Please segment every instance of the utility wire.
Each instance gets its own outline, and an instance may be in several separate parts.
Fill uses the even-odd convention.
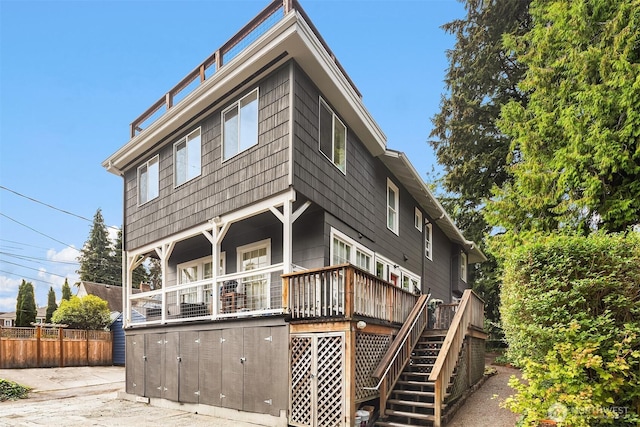
[[[35,229],[12,218],[0,212],[0,216],[2,216],[20,225],[46,237],[56,242],[80,252],[80,250],[74,247],[54,238]]]
[[[36,268],[30,267],[16,263],[0,259],[0,263],[4,263],[14,265],[23,268],[35,271],[41,272],[42,270]],[[49,272],[45,270],[44,273],[55,276],[63,278],[66,278],[67,276],[60,275],[55,273]]]
[[[93,220],[89,219],[85,217],[56,207],[49,204],[33,198],[20,193],[16,191],[0,185],[0,189],[2,189],[29,200],[36,203],[40,204],[55,210],[75,217],[93,223]],[[119,230],[119,227],[109,226],[105,227],[110,228],[117,230]]]
[[[57,284],[40,279],[32,278],[27,276],[23,276],[15,273],[6,271],[4,270],[0,270],[0,273],[3,273],[14,276],[19,277],[26,280],[35,281],[48,284],[52,286],[57,286]]]
[[[77,261],[61,261],[45,259],[46,258],[33,257],[22,255],[14,254],[7,252],[0,251],[0,255],[3,255],[27,261],[42,261],[46,262],[63,264],[72,265],[77,265],[80,263]]]

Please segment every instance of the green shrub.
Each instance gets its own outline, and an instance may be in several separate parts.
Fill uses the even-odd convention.
[[[505,335],[509,345],[508,357],[523,370],[523,383],[513,378],[511,382],[518,393],[504,402],[514,412],[522,414],[522,425],[536,425],[537,421],[550,417],[564,426],[630,425],[636,421],[640,399],[640,239],[636,233],[625,235],[604,235],[599,233],[587,237],[567,236],[552,236],[536,243],[525,245],[514,252],[504,265],[501,312]],[[561,414],[554,417],[554,411]]]
[[[104,328],[110,322],[110,314],[107,302],[96,296],[92,295],[88,295],[81,298],[73,295],[70,300],[62,300],[60,305],[53,315],[51,319],[53,323],[69,325],[68,326],[73,329],[95,330]]]
[[[18,384],[12,381],[0,379],[0,401],[14,400],[28,397],[29,388]]]

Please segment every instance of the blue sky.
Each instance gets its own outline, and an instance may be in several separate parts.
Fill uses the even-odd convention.
[[[0,0],[0,187],[0,242],[0,311],[14,311],[18,286],[23,277],[35,285],[37,305],[44,307],[49,286],[54,286],[58,301],[64,277],[77,282],[77,253],[87,238],[92,223],[19,196],[15,192],[90,220],[99,207],[108,226],[120,227],[122,220],[122,180],[103,169],[100,163],[128,141],[130,123],[267,5],[269,0],[104,1],[22,1]],[[446,50],[452,48],[455,40],[440,28],[442,24],[464,16],[463,5],[455,0],[301,0],[301,4],[363,95],[364,104],[386,134],[389,148],[404,151],[424,178],[436,165],[434,154],[427,142],[444,88],[443,78],[447,67]]]

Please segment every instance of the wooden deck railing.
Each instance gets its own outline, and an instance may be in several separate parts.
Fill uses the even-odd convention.
[[[470,327],[482,329],[484,320],[484,303],[482,299],[470,289],[466,289],[458,308],[449,328],[441,349],[429,377],[429,381],[435,381],[435,398],[434,402],[435,408],[435,419],[434,426],[439,427],[440,425],[442,404],[444,400],[449,381],[455,369],[464,340]]]
[[[351,318],[355,315],[397,323],[404,323],[419,297],[395,286],[350,264],[343,264],[337,266],[308,270],[284,275],[284,290],[289,294],[285,296],[292,319],[310,319],[336,317]]]
[[[375,389],[378,389],[380,393],[380,416],[383,418],[387,400],[400,376],[404,368],[410,359],[411,353],[428,323],[428,313],[427,306],[430,295],[421,295],[398,334],[390,346],[371,376],[379,381]]]
[[[174,101],[179,95],[186,96],[182,91],[189,87],[199,77],[199,84],[203,83],[247,46],[273,26],[291,11],[295,10],[300,14],[314,32],[327,52],[360,97],[361,95],[334,55],[311,22],[297,0],[274,0],[254,18],[237,33],[188,74],[184,78],[130,124],[130,137],[134,137],[143,130],[142,125],[147,121],[154,122],[156,120],[151,118],[164,106],[168,110],[173,107]]]

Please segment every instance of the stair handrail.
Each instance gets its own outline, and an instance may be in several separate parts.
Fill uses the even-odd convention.
[[[427,304],[432,294],[423,294],[418,299],[412,310],[392,343],[374,371],[371,376],[379,381],[375,387],[366,387],[367,390],[380,390],[380,406],[381,416],[383,416],[385,410],[387,398],[391,393],[403,370],[409,360],[413,350],[428,323],[428,317]]]
[[[470,326],[482,329],[484,316],[484,302],[472,289],[465,289],[457,311],[452,321],[428,379],[435,382],[434,393],[435,391],[434,402],[435,427],[440,426],[441,412],[442,405],[449,381],[457,364],[459,352],[461,351],[464,339]]]

